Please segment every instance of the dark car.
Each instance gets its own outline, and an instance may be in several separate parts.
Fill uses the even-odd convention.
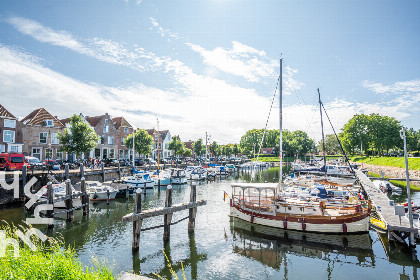
[[[167,164],[168,162],[168,160],[161,158],[159,162],[162,164]]]
[[[118,160],[106,158],[105,158],[101,161],[103,162],[105,167],[116,166],[118,166]]]
[[[135,164],[135,166],[140,166],[144,165],[144,159],[140,158],[138,158],[134,160]]]

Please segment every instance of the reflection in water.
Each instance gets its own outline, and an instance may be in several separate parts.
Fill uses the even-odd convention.
[[[334,263],[335,261],[348,262],[361,266],[375,266],[375,260],[372,248],[372,241],[369,234],[345,235],[340,235],[309,233],[273,228],[265,226],[253,224],[239,219],[232,219],[231,224],[231,231],[234,236],[234,241],[233,246],[234,252],[258,261],[275,269],[279,270],[282,263],[286,268],[287,262],[287,254],[293,254],[313,258],[322,259]]]

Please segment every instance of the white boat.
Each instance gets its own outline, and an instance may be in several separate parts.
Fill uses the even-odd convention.
[[[159,185],[162,186],[167,186],[171,184],[171,175],[169,172],[163,171],[158,171],[160,172],[156,172],[151,175],[151,179],[154,181],[154,185],[155,187]]]
[[[97,181],[86,181],[86,188],[89,194],[89,197],[91,201],[106,201],[108,198],[108,191],[109,193],[109,200],[114,200],[118,191],[112,187],[107,185],[103,185],[103,184]]]
[[[202,181],[200,180],[205,180],[207,177],[207,170],[200,166],[196,166],[189,174],[189,176],[186,171],[187,179],[191,180]]]
[[[171,178],[172,184],[183,184],[187,183],[187,181],[186,172],[182,169],[172,169],[171,174]]]
[[[377,187],[381,192],[388,192],[401,193],[402,191],[402,189],[401,188],[396,186],[390,182],[386,180],[373,180],[373,185]]]
[[[122,178],[122,182],[133,186],[137,188],[140,188],[153,189],[155,182],[156,181],[152,180],[150,174],[146,172],[138,172],[131,176],[127,176]]]
[[[66,196],[66,186],[64,181],[63,183],[57,184],[53,184],[52,186],[53,188],[54,200],[57,200],[61,198]],[[73,207],[79,207],[82,205],[81,202],[81,197],[76,197],[78,198],[73,198]],[[63,200],[64,201],[54,202],[54,208],[66,208],[65,201]],[[46,199],[47,197],[47,186],[44,186],[44,191],[42,195],[42,197]],[[71,187],[73,196],[75,194],[80,194],[81,192],[75,190],[72,185]]]

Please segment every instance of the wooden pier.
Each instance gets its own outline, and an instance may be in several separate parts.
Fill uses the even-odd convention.
[[[388,232],[388,236],[390,240],[396,240],[403,243],[405,238],[409,237],[410,232],[418,233],[418,228],[410,228],[409,220],[404,216],[396,215],[395,207],[390,199],[376,187],[374,186],[372,182],[364,173],[359,170],[355,170],[355,174],[362,187],[377,210],[377,213],[385,224]]]

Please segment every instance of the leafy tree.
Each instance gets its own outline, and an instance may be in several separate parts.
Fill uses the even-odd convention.
[[[329,135],[325,135],[325,149],[327,154],[339,154],[341,151],[341,149],[336,137],[335,134],[327,134]],[[323,146],[322,139],[321,139],[318,144],[318,149],[319,151],[323,151]]]
[[[235,157],[239,154],[241,153],[240,148],[238,144],[234,144],[233,149],[232,151],[235,156]]]
[[[219,156],[220,154],[220,148],[216,141],[213,141],[210,146],[211,152],[212,152],[214,156]]]
[[[150,154],[152,150],[152,146],[154,141],[153,137],[148,134],[148,132],[142,129],[139,129],[134,135],[134,148],[137,153],[141,155],[148,155]],[[133,147],[133,134],[131,134],[126,137],[125,141],[125,145],[127,148],[132,149]]]
[[[232,155],[232,149],[230,145],[226,145],[225,148],[225,154],[228,158],[229,157]]]
[[[186,157],[191,157],[192,155],[192,150],[188,148],[184,147],[183,152],[183,156]]]
[[[59,133],[58,137],[61,144],[60,151],[64,151],[68,153],[75,153],[78,158],[82,154],[88,152],[93,149],[97,145],[99,138],[92,127],[88,124],[82,116],[78,115],[73,115],[70,119],[70,127],[65,129],[63,133]]]
[[[253,155],[254,151],[259,152],[256,150],[258,150],[263,134],[263,129],[254,129],[247,131],[245,135],[242,136],[240,142],[240,146],[243,152],[244,153],[248,155]]]
[[[203,149],[204,151],[203,142],[201,138],[199,139],[192,144],[192,145],[194,152],[197,157],[201,157],[202,155]]]
[[[278,142],[279,137],[280,133],[279,130],[267,130],[263,141],[262,148],[274,148]]]
[[[287,130],[282,131],[283,143],[283,153],[287,156],[292,156],[298,154],[302,155],[310,152],[314,152],[316,149],[315,145],[315,141],[308,136],[305,132],[299,130],[292,132]],[[277,138],[276,145],[276,152],[278,155],[279,140]]]
[[[183,155],[185,147],[183,142],[182,142],[178,136],[173,136],[171,141],[168,146],[168,149],[173,151],[175,156],[179,155]]]

